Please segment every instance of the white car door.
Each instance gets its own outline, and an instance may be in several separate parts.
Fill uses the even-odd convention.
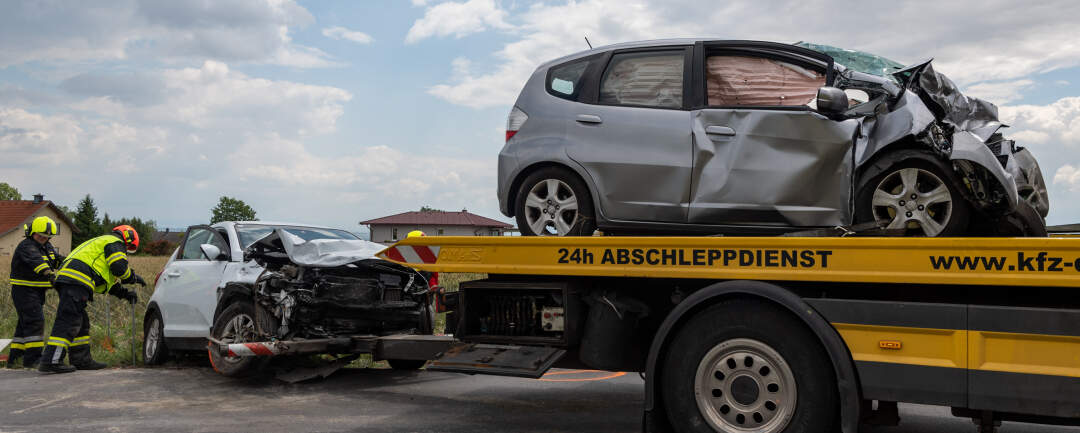
[[[188,230],[184,243],[177,253],[177,258],[164,269],[160,283],[161,289],[166,291],[159,301],[159,306],[162,313],[164,337],[171,338],[207,337],[212,324],[213,313],[217,299],[216,291],[231,256],[229,244],[223,235],[209,226],[191,226]],[[223,253],[217,257],[207,257],[201,246],[205,244],[212,245]]]

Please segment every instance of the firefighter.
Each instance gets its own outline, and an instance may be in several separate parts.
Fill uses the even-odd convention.
[[[407,234],[407,238],[418,237],[422,237],[427,235],[423,232],[424,231],[419,230],[413,230]]]
[[[50,217],[40,216],[32,221],[30,225],[24,225],[25,239],[18,244],[12,257],[11,266],[11,295],[18,317],[7,366],[13,369],[21,357],[23,367],[34,367],[41,355],[44,343],[42,339],[44,324],[43,308],[46,293],[63,258],[50,243],[50,238],[59,234],[58,225]]]
[[[126,253],[135,253],[139,244],[138,233],[129,224],[114,227],[112,233],[88,240],[73,250],[57,273],[54,285],[60,295],[56,319],[39,364],[39,371],[49,373],[68,373],[77,369],[94,370],[107,367],[91,358],[89,331],[90,325],[86,310],[87,302],[93,300],[93,293],[110,294],[134,304],[138,300],[136,292],[126,289],[117,283],[145,285],[145,281],[129,268]],[[70,366],[62,363],[65,351],[69,351]]]

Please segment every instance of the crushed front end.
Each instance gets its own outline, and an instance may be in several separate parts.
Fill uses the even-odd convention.
[[[332,253],[307,254],[296,247],[302,245],[285,232],[276,232],[252,245],[245,253],[246,259],[253,260],[265,269],[250,287],[256,310],[257,327],[271,339],[328,338],[355,335],[382,335],[408,333],[430,333],[433,321],[428,283],[423,275],[412,269],[374,258],[362,258],[365,254],[348,253],[340,248]],[[349,241],[337,241],[338,246]]]

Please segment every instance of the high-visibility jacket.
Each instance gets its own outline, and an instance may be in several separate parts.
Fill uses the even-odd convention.
[[[10,281],[12,285],[40,288],[50,288],[51,284],[47,275],[50,271],[55,272],[59,269],[63,258],[50,243],[41,244],[29,237],[19,243],[12,256]]]
[[[84,286],[96,293],[108,293],[117,282],[130,283],[133,279],[133,274],[128,265],[125,246],[122,240],[115,235],[109,234],[90,239],[74,249],[64,262],[62,267],[57,274],[56,284],[64,283],[75,284]]]

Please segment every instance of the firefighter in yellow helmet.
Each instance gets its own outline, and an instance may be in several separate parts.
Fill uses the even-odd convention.
[[[14,369],[21,357],[23,367],[34,367],[42,354],[44,325],[43,308],[46,290],[52,286],[52,282],[63,258],[55,249],[50,242],[51,237],[58,235],[59,229],[55,221],[45,216],[38,216],[28,225],[24,225],[25,239],[19,243],[14,252],[11,263],[11,296],[18,317],[7,366]]]
[[[137,294],[122,287],[120,283],[145,285],[145,281],[128,267],[127,253],[134,253],[139,245],[139,235],[130,225],[114,227],[112,233],[90,239],[73,250],[59,270],[54,284],[60,295],[55,322],[39,364],[39,371],[49,373],[68,373],[77,369],[88,370],[100,369],[107,366],[91,359],[89,330],[90,324],[86,310],[87,302],[92,301],[93,293],[108,294],[124,299],[131,303],[137,302]],[[71,366],[62,364],[65,351],[69,351]]]
[[[423,231],[419,230],[413,230],[407,234],[407,238],[416,237],[426,236],[426,235]]]

